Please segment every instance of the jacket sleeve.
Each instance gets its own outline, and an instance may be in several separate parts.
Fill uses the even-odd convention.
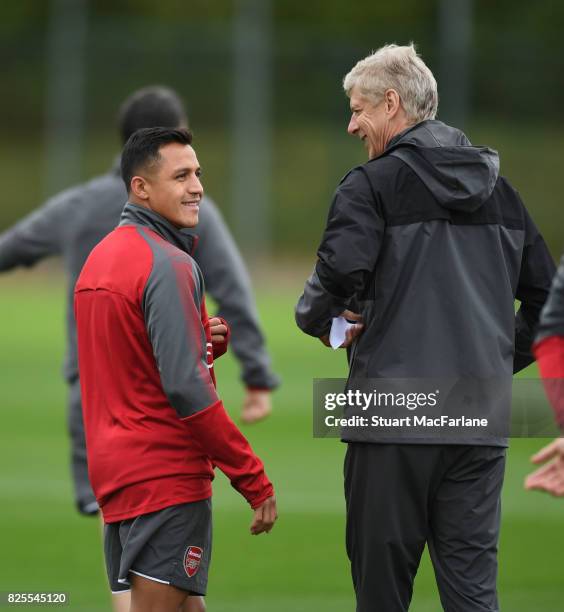
[[[193,434],[207,451],[212,462],[223,471],[230,480],[231,484],[249,503],[254,510],[268,498],[274,494],[273,486],[266,475],[262,461],[255,455],[246,439],[228,415],[220,401],[210,407],[184,419]]]
[[[64,221],[64,211],[69,198],[69,192],[63,192],[48,201],[34,212],[25,217],[12,227],[0,235],[0,271],[6,271],[19,266],[31,266],[43,258],[61,253],[61,238]]]
[[[562,256],[558,269],[553,279],[552,284],[548,298],[542,310],[536,338],[537,344],[544,339],[553,336],[564,336],[564,256]]]
[[[560,261],[559,268],[554,278],[549,296],[541,313],[540,322],[534,347],[534,351],[544,383],[546,392],[555,413],[556,419],[560,426],[564,431],[564,255]]]
[[[304,291],[296,307],[296,323],[306,333],[318,337],[328,333],[332,318],[347,308],[355,297],[364,287],[374,268],[380,249],[384,233],[385,223],[378,211],[377,199],[363,170],[357,168],[347,175],[338,188],[334,197],[322,241],[317,253],[318,261],[312,274],[306,283]]]
[[[218,209],[210,199],[205,198],[200,211],[200,219],[196,232],[200,238],[194,257],[202,269],[207,291],[218,305],[218,316],[225,318],[230,324],[232,333],[230,342],[232,350],[242,366],[242,379],[247,386],[268,389],[273,389],[279,385],[279,379],[272,370],[270,358],[266,349],[264,336],[261,330],[249,275],[240,253]]]
[[[556,421],[564,432],[564,336],[560,335],[558,336],[549,336],[544,338],[534,346],[534,351],[542,378],[546,394],[554,411]]]
[[[142,305],[145,324],[160,376],[164,392],[180,418],[184,420],[212,462],[225,473],[233,485],[247,500],[255,508],[272,494],[272,486],[265,474],[263,464],[254,453],[247,441],[226,413],[216,391],[210,372],[213,362],[208,357],[209,347],[199,308],[203,299],[203,285],[196,265],[189,257],[183,256],[155,256],[151,273],[144,288]]]
[[[541,311],[547,299],[555,269],[554,262],[542,237],[525,209],[526,221],[525,240],[516,295],[521,304],[515,318],[515,338],[514,373],[518,372],[533,362],[532,345]]]

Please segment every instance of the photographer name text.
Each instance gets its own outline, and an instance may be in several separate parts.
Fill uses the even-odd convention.
[[[374,415],[370,417],[356,415],[346,418],[328,414],[325,418],[325,425],[328,427],[391,427],[395,428],[414,427],[451,427],[455,428],[464,427],[488,427],[488,419],[482,418],[470,418],[465,416],[453,417],[446,415],[432,417],[423,415],[419,416],[392,417],[390,418]]]

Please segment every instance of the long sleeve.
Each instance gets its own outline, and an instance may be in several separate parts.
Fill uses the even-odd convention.
[[[527,213],[525,243],[523,251],[520,274],[516,294],[516,298],[522,302],[515,319],[515,343],[514,372],[518,372],[534,361],[532,350],[532,344],[542,309],[547,299],[555,269],[554,262],[542,237]]]
[[[62,229],[64,221],[64,210],[72,192],[66,191],[49,200],[42,206],[18,222],[11,228],[0,234],[0,271],[6,271],[19,266],[29,266],[46,257],[53,255],[60,254]]]
[[[336,316],[349,306],[350,302],[365,284],[367,276],[373,271],[382,241],[385,224],[378,212],[376,197],[366,176],[362,170],[358,169],[348,174],[337,189],[329,214],[327,224],[318,253],[318,260],[313,273],[308,280],[296,307],[296,322],[304,332],[317,337],[324,335],[329,331],[332,317]]]
[[[272,389],[278,386],[279,380],[271,368],[271,361],[266,349],[264,336],[260,328],[258,316],[249,276],[239,251],[218,209],[211,200],[205,198],[200,209],[200,221],[195,231],[199,237],[199,243],[194,255],[203,272],[207,291],[218,304],[218,315],[228,321],[231,328],[231,348],[242,366],[242,378],[247,386]]]
[[[554,277],[548,298],[542,310],[539,323],[536,341],[537,343],[548,337],[557,336],[564,336],[564,256],[562,256],[558,269]]]
[[[206,333],[202,314],[203,286],[197,266],[188,256],[173,256],[157,253],[143,293],[143,310],[146,328],[152,347],[164,392],[180,418],[184,420],[191,432],[211,461],[225,473],[233,485],[247,500],[255,508],[272,494],[272,486],[265,474],[263,464],[254,453],[247,441],[226,413],[216,391],[211,371],[213,367],[210,338]]]
[[[534,349],[534,353],[537,360],[547,395],[554,410],[556,419],[560,426],[564,431],[564,255],[553,281],[550,293],[542,312]]]
[[[266,499],[274,494],[273,486],[266,475],[262,461],[255,455],[246,439],[228,415],[221,401],[214,405],[187,418],[183,421],[190,427],[190,431],[206,451],[213,463],[223,471],[229,479],[232,485],[249,503],[253,509],[261,505]]]

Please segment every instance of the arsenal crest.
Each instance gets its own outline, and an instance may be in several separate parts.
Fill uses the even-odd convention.
[[[190,578],[194,576],[197,572],[199,568],[203,552],[202,548],[195,546],[189,546],[185,553],[184,560],[184,568],[187,574]]]

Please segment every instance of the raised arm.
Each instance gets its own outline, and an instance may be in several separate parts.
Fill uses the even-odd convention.
[[[65,221],[65,210],[73,197],[74,190],[69,190],[55,196],[33,212],[22,219],[12,227],[0,234],[0,271],[6,271],[21,266],[31,266],[40,260],[49,256],[60,254],[61,250],[62,231]]]

